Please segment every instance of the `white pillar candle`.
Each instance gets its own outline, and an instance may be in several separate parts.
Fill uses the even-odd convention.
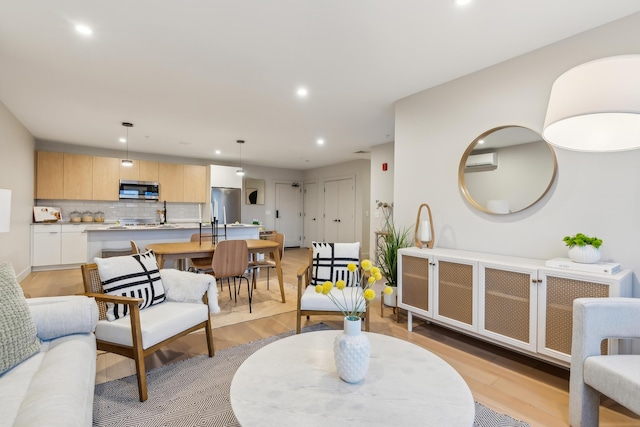
[[[198,205],[199,215],[199,222],[202,223],[202,207],[199,203]]]
[[[427,242],[431,240],[431,232],[429,219],[421,222],[421,226],[420,235],[421,236],[420,240],[424,242]]]
[[[226,208],[227,207],[223,206],[223,224],[226,224],[227,223],[226,212]]]
[[[215,217],[215,219],[219,218],[218,215],[218,205],[217,200],[214,200],[214,204],[212,212],[212,222]]]

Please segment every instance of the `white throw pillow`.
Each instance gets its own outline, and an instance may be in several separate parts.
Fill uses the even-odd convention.
[[[312,276],[311,285],[323,284],[326,280],[334,283],[338,280],[344,280],[347,286],[351,286],[355,285],[356,279],[356,274],[348,271],[347,267],[350,262],[359,267],[359,255],[360,243],[338,243],[312,242],[313,250]]]
[[[140,310],[165,301],[165,294],[156,259],[153,251],[148,251],[142,254],[107,258],[95,258],[103,288],[104,294],[140,298],[144,299],[139,305]],[[129,314],[128,305],[107,303],[107,320],[113,321]]]

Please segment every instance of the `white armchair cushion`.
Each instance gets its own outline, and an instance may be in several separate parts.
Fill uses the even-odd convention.
[[[165,299],[165,295],[156,259],[152,251],[147,251],[146,253],[133,255],[107,258],[95,258],[104,293],[112,295],[140,298],[144,300],[138,305],[141,310],[156,304],[162,303]],[[107,303],[107,319],[111,321],[128,315],[128,305]]]
[[[140,321],[142,333],[142,348],[146,349],[187,329],[207,320],[209,315],[207,306],[202,303],[186,303],[166,301],[140,311]],[[112,321],[100,320],[97,325],[95,331],[96,339],[128,346],[132,346],[131,322],[129,316]]]
[[[339,312],[341,311],[332,301],[329,296],[315,291],[315,286],[311,285],[306,287],[301,299],[301,310],[326,311],[334,311]],[[363,289],[360,287],[346,287],[342,290],[338,290],[335,286],[331,291],[332,295],[345,305],[348,311],[352,311],[354,301],[363,301]]]
[[[584,363],[584,382],[636,413],[640,414],[640,401],[639,397],[640,391],[640,355],[606,355],[604,356],[592,356],[587,358]]]
[[[359,257],[360,243],[338,243],[312,242],[313,250],[313,256],[311,276],[311,284],[315,285],[330,281],[334,283],[338,280],[344,280],[347,286],[352,286],[355,282],[355,274],[348,271],[347,267],[350,262],[359,266]]]
[[[67,335],[81,333],[89,333],[93,332],[98,320],[98,308],[94,299],[83,296],[61,296],[57,297],[49,297],[33,298],[27,299],[27,304],[29,308],[37,330],[38,337],[42,340],[50,340]]]

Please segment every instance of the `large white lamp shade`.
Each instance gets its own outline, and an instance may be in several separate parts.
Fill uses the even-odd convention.
[[[7,189],[0,189],[0,232],[6,232],[10,231],[10,224],[11,202],[11,190]]]
[[[618,151],[640,148],[640,55],[624,55],[599,59],[574,67],[557,78],[552,88],[543,129],[543,136],[546,141],[554,146],[570,150],[595,152]]]

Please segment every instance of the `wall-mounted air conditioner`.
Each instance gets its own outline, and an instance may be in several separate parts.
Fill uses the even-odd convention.
[[[465,166],[467,168],[497,168],[497,153],[493,152],[489,153],[486,153],[471,155],[468,156]]]

